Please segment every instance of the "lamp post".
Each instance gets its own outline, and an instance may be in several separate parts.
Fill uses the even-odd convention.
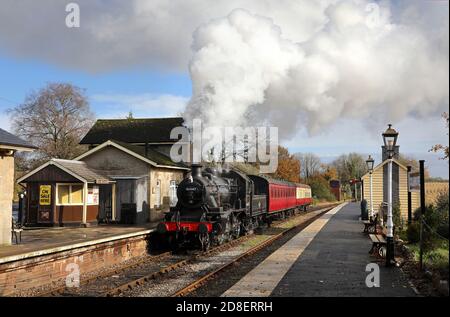
[[[370,179],[370,203],[369,218],[372,222],[373,215],[374,213],[373,206],[373,183],[372,176],[374,164],[374,159],[369,155],[368,159],[366,160],[366,164],[369,171]]]
[[[390,123],[387,130],[382,134],[384,143],[388,156],[388,198],[387,227],[387,231],[386,240],[387,244],[386,261],[386,266],[392,266],[394,263],[394,250],[393,229],[392,192],[392,167],[393,157],[398,136],[398,132],[393,129]]]

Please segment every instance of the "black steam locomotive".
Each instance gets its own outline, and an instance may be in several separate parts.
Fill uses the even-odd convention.
[[[296,184],[271,180],[260,176],[248,175],[233,169],[202,168],[202,166],[193,164],[190,177],[184,179],[178,186],[177,191],[178,202],[165,216],[165,220],[158,225],[158,232],[166,238],[169,243],[176,247],[186,244],[199,243],[202,249],[206,250],[211,244],[220,244],[231,239],[236,238],[266,223],[270,223],[272,217],[276,212],[269,212],[268,206],[275,203],[275,197],[270,201],[269,189],[270,185],[286,188],[283,202],[287,202],[288,198],[296,200]],[[291,204],[283,204],[284,208],[279,210],[279,212],[291,211],[297,207],[297,203],[292,202]],[[301,185],[303,189],[305,185]]]

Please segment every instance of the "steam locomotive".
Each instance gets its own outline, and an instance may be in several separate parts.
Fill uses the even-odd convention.
[[[161,237],[175,247],[179,247],[186,244],[197,244],[205,251],[213,244],[218,245],[247,233],[259,227],[270,224],[274,218],[291,216],[296,210],[304,210],[312,203],[311,188],[307,185],[272,179],[268,177],[257,175],[249,175],[234,169],[218,169],[209,167],[205,168],[197,164],[193,164],[191,168],[191,175],[183,180],[177,187],[177,205],[173,207],[165,215],[164,221],[158,224],[157,230]]]

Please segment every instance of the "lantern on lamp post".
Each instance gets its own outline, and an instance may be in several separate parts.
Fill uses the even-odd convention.
[[[366,164],[369,172],[370,178],[370,201],[369,218],[372,222],[373,214],[374,216],[373,203],[373,185],[372,176],[374,164],[374,159],[369,155],[368,159],[366,160]]]
[[[392,165],[394,153],[398,135],[398,132],[392,128],[392,124],[389,124],[387,130],[382,134],[384,143],[388,156],[388,195],[387,228],[386,240],[387,244],[386,261],[386,266],[391,266],[395,263],[394,260],[394,250],[393,227],[393,215],[392,178]]]

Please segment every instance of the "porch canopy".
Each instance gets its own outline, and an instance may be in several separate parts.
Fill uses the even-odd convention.
[[[20,184],[26,184],[29,198],[31,200],[36,196],[36,223],[79,223],[86,224],[90,221],[94,221],[98,215],[98,185],[110,184],[114,185],[115,181],[99,171],[87,166],[85,162],[72,160],[52,159],[51,160],[23,176],[16,181]],[[82,217],[79,217],[81,211]],[[28,186],[31,184],[35,186]]]

